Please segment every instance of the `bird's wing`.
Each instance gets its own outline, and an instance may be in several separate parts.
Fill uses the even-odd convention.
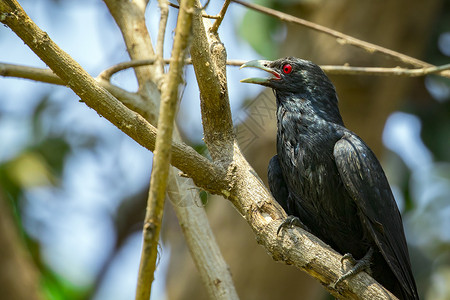
[[[408,251],[403,229],[402,220],[388,182],[380,164],[374,154],[364,142],[359,137],[347,131],[342,138],[335,144],[334,151],[334,158],[341,178],[348,192],[355,202],[361,214],[362,222],[376,243],[383,256],[405,291],[410,292],[413,296],[416,292],[415,283],[411,271]]]
[[[292,214],[288,208],[288,195],[289,195],[286,183],[285,182],[280,164],[277,155],[272,157],[269,163],[268,170],[268,181],[270,190],[273,196],[286,212],[288,214]]]

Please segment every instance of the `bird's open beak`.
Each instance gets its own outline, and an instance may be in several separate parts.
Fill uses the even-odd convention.
[[[252,83],[256,84],[267,85],[269,81],[273,80],[277,80],[281,79],[281,78],[280,74],[273,69],[268,66],[271,64],[271,61],[263,60],[253,60],[243,64],[240,68],[241,69],[247,67],[251,67],[263,70],[270,73],[274,76],[267,78],[254,77],[256,78],[247,78],[240,81],[240,82],[247,83]]]

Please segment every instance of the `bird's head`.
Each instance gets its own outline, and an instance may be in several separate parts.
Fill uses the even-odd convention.
[[[304,103],[304,99],[312,106],[317,113],[328,120],[333,119],[341,124],[340,116],[337,104],[338,100],[334,86],[326,75],[319,66],[309,61],[292,57],[286,57],[274,61],[260,60],[256,60],[250,61],[242,65],[241,68],[248,67],[253,67],[267,72],[272,75],[264,79],[259,77],[243,79],[241,82],[258,84],[272,88],[276,94],[278,104],[285,105],[292,101],[300,101]]]

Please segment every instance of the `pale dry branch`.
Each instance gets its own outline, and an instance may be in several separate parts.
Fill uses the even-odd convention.
[[[443,75],[443,71],[450,70],[450,64],[445,64],[447,65],[427,67],[414,69],[410,69],[398,67],[392,68],[370,67],[363,67],[341,66],[331,66],[325,65],[320,67],[328,74],[339,75],[364,75],[387,76],[395,76],[416,77],[425,76],[431,74]]]
[[[229,164],[232,160],[234,137],[231,113],[228,101],[228,94],[226,78],[226,52],[224,46],[220,41],[216,34],[210,34],[209,30],[210,28],[209,21],[202,18],[201,11],[197,9],[202,6],[198,0],[195,8],[197,8],[193,21],[193,42],[190,50],[192,61],[200,92],[202,117],[202,121],[204,128],[204,140],[212,157],[215,162],[225,165]]]
[[[146,8],[149,2],[149,0],[134,0],[134,1],[141,11],[145,13]]]
[[[217,19],[220,17],[217,15],[210,15],[203,13],[202,12],[202,17],[212,19]],[[179,9],[179,5],[174,4],[170,2],[169,1],[169,6],[174,8]]]
[[[204,226],[203,221],[207,216],[197,192],[192,191],[196,188],[190,178],[184,178],[181,180],[172,180],[180,177],[176,176],[176,171],[173,167],[171,170],[172,176],[169,177],[169,184],[168,195],[174,207],[176,207],[175,212],[180,223],[181,228],[185,236],[190,237],[189,246],[189,250],[202,280],[206,287],[210,299],[225,300],[235,300],[239,299],[232,279],[230,275],[229,268],[222,256],[220,250],[215,242],[215,237],[210,226]],[[204,238],[212,240],[205,243]]]
[[[120,63],[108,68],[101,72],[98,76],[98,78],[102,78],[104,80],[110,81],[112,76],[116,73],[129,68],[136,68],[138,67],[151,65],[155,63],[157,59],[136,59],[138,60],[133,60],[125,62]],[[169,63],[169,60],[165,60],[164,63]]]
[[[166,29],[169,10],[168,5],[168,1],[166,0],[158,0],[158,2],[160,10],[160,20],[158,34],[157,38],[156,53],[156,63],[160,73],[164,73],[164,57],[163,59],[164,51],[164,47],[165,33]]]
[[[13,77],[33,80],[41,82],[59,85],[65,85],[63,81],[50,69],[31,67],[4,63],[0,63],[0,76],[9,77]]]
[[[225,14],[231,1],[232,0],[225,0],[224,4],[219,13],[217,16],[217,18],[211,27],[210,31],[213,33],[217,33],[217,31],[223,20],[225,16]]]
[[[143,230],[143,241],[137,286],[135,300],[146,300],[150,299],[152,283],[153,282],[158,250],[159,237],[162,221],[169,168],[171,144],[178,97],[178,88],[182,80],[181,76],[188,42],[190,36],[192,19],[192,9],[194,4],[194,0],[185,0],[181,4],[176,26],[174,43],[172,51],[171,61],[168,74],[162,90],[158,126],[159,133],[156,139],[153,160],[149,194]],[[161,25],[165,27],[167,19],[167,12],[161,11]],[[158,38],[158,42],[163,43],[164,39],[164,34],[161,29]],[[164,0],[161,0],[159,5],[164,6]],[[163,60],[161,55],[157,60]],[[166,3],[164,8],[168,9]]]

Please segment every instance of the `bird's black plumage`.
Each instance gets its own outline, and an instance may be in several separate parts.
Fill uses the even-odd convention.
[[[344,126],[338,107],[338,99],[333,84],[320,68],[311,62],[296,58],[289,57],[273,61],[251,61],[242,66],[259,68],[273,74],[270,78],[253,78],[242,80],[244,82],[261,84],[272,88],[276,94],[277,110],[277,154],[271,159],[268,170],[269,187],[274,197],[289,215],[296,216],[311,232],[342,254],[351,253],[355,259],[361,259],[372,247],[373,251],[371,270],[374,278],[401,299],[418,299],[415,282],[411,270],[408,251],[403,229],[401,217],[382,167],[372,151],[359,137]]]

